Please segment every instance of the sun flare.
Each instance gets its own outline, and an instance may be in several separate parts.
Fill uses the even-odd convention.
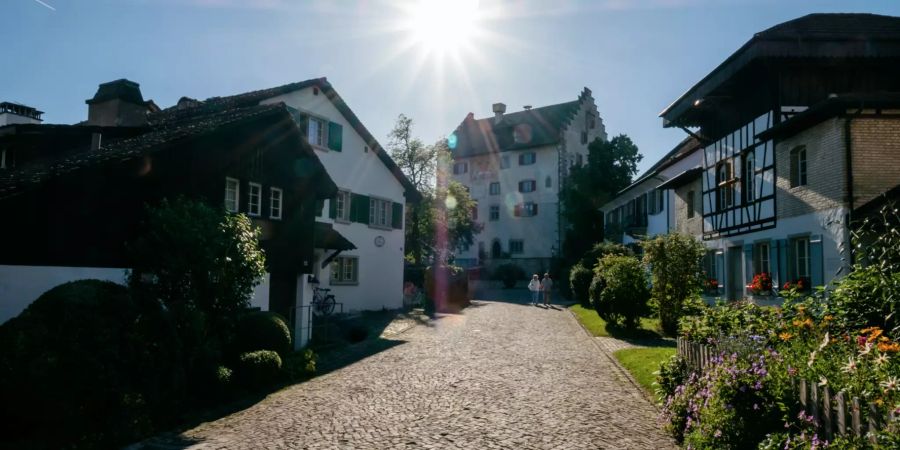
[[[473,36],[477,32],[478,12],[478,0],[419,0],[408,10],[407,27],[412,32],[412,38],[417,45],[428,52],[455,52],[469,44]]]

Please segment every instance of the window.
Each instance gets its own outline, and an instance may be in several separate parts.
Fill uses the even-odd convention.
[[[506,169],[510,167],[510,159],[508,155],[505,155],[501,157],[500,164],[500,168],[502,169]]]
[[[335,258],[331,264],[331,284],[358,284],[358,257],[351,257],[346,256]]]
[[[536,189],[536,184],[535,180],[525,180],[519,182],[519,192],[525,193],[534,192]]]
[[[790,186],[794,187],[807,185],[807,155],[805,146],[799,146],[790,151]]]
[[[535,163],[536,161],[536,156],[534,152],[530,152],[528,153],[524,153],[519,155],[519,165],[530,165]]]
[[[753,151],[751,151],[745,154],[744,161],[743,186],[742,190],[745,204],[751,202],[755,199],[755,155]]]
[[[662,212],[664,205],[664,190],[657,189],[648,193],[648,206],[650,215],[654,215]]]
[[[349,191],[339,190],[337,195],[334,200],[335,202],[335,220],[340,221],[350,221],[351,194]]]
[[[283,193],[282,189],[273,187],[270,190],[270,218],[275,219],[282,219],[282,205]]]
[[[468,163],[466,162],[458,162],[454,164],[453,169],[453,174],[458,175],[467,173],[468,169]]]
[[[519,254],[523,253],[524,249],[524,240],[519,240],[509,239],[509,250],[510,254]]]
[[[533,202],[526,202],[519,206],[519,212],[518,216],[525,217],[532,217],[537,215],[538,211],[538,205]]]
[[[590,112],[587,112],[585,118],[585,128],[588,129],[594,129],[596,126],[596,122],[594,114]]]
[[[489,215],[489,220],[492,221],[499,221],[500,211],[499,205],[492,205],[490,206]]]
[[[718,209],[723,210],[733,206],[734,196],[733,176],[732,165],[730,161],[719,163],[716,174],[717,190]]]
[[[547,188],[551,188],[552,186],[552,180],[551,176],[547,176],[545,180],[545,187]]]
[[[478,219],[478,207],[477,202],[476,204],[472,206],[471,211],[472,219],[473,221],[477,221]]]
[[[372,227],[389,229],[391,226],[391,219],[392,209],[391,202],[392,201],[374,198],[370,198],[369,221],[369,225]]]
[[[798,238],[793,240],[794,259],[794,266],[796,277],[797,279],[810,277],[810,265],[809,242],[809,238]]]
[[[576,165],[581,166],[583,165],[583,155],[581,154],[576,154]]]
[[[489,186],[489,194],[492,195],[499,195],[501,191],[500,188],[500,183],[498,182],[491,182]]]
[[[687,206],[687,218],[693,218],[695,214],[695,191],[691,190],[692,191],[688,191],[686,200]]]
[[[323,147],[327,144],[326,137],[327,122],[321,119],[313,117],[309,117],[308,122],[308,140],[310,144]]]
[[[711,283],[709,283],[709,280],[717,280],[718,278],[717,274],[716,255],[716,250],[711,250],[707,251],[702,260],[702,266],[707,282],[706,284],[707,288],[711,288]]]
[[[226,178],[225,197],[225,207],[227,211],[235,213],[239,211],[239,180],[231,178]]]
[[[261,201],[262,187],[259,183],[248,183],[249,188],[248,197],[248,214],[251,216],[259,216],[261,213]]]
[[[582,131],[581,134],[581,144],[587,144],[588,142],[588,132],[586,131]]]
[[[754,245],[753,254],[754,274],[771,273],[770,268],[770,249],[768,243],[758,243]]]

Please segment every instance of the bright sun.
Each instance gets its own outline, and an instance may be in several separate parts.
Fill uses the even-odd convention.
[[[442,53],[447,52],[456,52],[467,45],[477,30],[478,14],[478,0],[420,0],[408,10],[407,26],[412,32],[414,41],[426,51]]]

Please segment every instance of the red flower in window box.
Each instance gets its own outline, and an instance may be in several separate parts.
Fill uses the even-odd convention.
[[[799,291],[806,291],[811,287],[811,283],[808,277],[802,277],[793,281],[789,281],[784,284],[782,288],[784,290],[789,290],[793,289]]]
[[[751,283],[746,286],[754,295],[767,294],[772,291],[773,283],[771,277],[769,273],[760,273],[755,275]]]

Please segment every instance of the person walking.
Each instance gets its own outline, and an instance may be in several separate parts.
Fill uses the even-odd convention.
[[[533,274],[533,277],[529,283],[528,288],[531,292],[531,305],[537,306],[541,293],[541,284],[538,274]]]
[[[543,291],[544,299],[544,303],[546,306],[550,306],[552,298],[551,297],[552,293],[553,281],[549,273],[545,273],[542,281],[541,282],[541,290]]]

